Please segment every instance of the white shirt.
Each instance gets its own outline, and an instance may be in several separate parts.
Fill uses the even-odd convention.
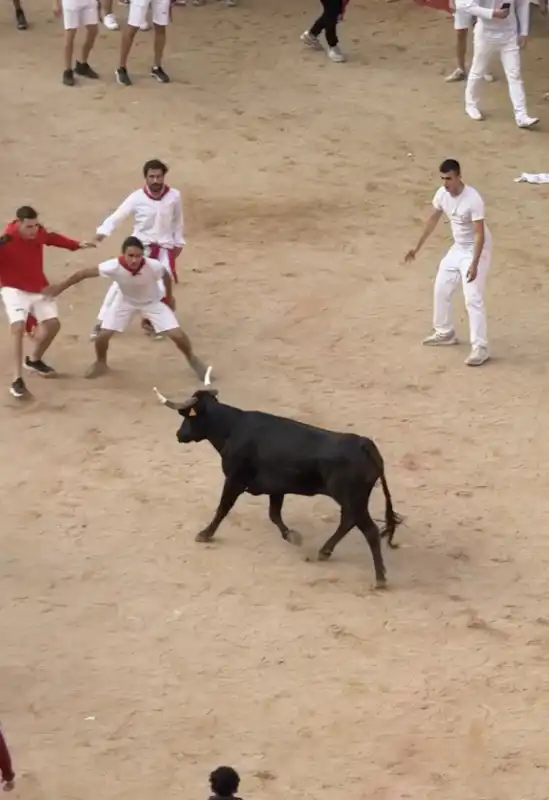
[[[440,187],[433,198],[433,207],[438,211],[442,211],[449,220],[455,245],[467,249],[473,249],[475,242],[475,229],[474,222],[485,220],[485,209],[484,202],[477,190],[465,184],[462,192],[456,196],[451,195],[444,187]],[[485,247],[490,246],[491,242],[491,233],[485,223]]]
[[[97,229],[97,235],[110,236],[118,225],[131,214],[134,218],[134,225],[132,235],[140,239],[144,245],[156,244],[163,248],[183,247],[185,243],[183,232],[184,223],[183,218],[181,195],[178,190],[172,188],[160,199],[150,198],[143,189],[139,189],[128,196],[123,202]]]
[[[157,259],[145,258],[143,265],[137,274],[131,272],[119,262],[119,258],[113,258],[99,264],[99,274],[114,281],[118,285],[125,300],[132,305],[138,307],[153,302],[158,302],[162,297],[162,292],[158,283],[168,271]]]
[[[505,41],[511,40],[519,35],[527,36],[529,32],[530,8],[530,0],[507,0],[512,4],[507,19],[493,19],[492,15],[493,11],[501,7],[503,0],[456,0],[456,10],[464,11],[478,18],[475,28],[475,37],[480,36],[490,40]]]

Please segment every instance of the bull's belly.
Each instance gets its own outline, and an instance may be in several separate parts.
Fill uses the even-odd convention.
[[[292,480],[281,480],[274,477],[257,479],[248,482],[246,490],[249,494],[256,496],[263,495],[273,495],[277,494],[282,495],[290,494],[304,496],[313,496],[324,493],[325,488],[323,484],[318,478],[318,476],[313,475],[311,476],[300,476]]]

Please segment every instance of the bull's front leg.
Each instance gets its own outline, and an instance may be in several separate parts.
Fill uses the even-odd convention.
[[[240,480],[228,476],[225,480],[219,504],[213,519],[210,524],[196,535],[195,540],[199,542],[207,542],[212,539],[222,521],[227,515],[233,507],[237,499],[245,490],[245,488]]]
[[[284,540],[294,545],[299,546],[302,544],[302,538],[301,534],[287,527],[282,518],[281,514],[284,498],[283,494],[269,495],[269,517],[279,530]]]

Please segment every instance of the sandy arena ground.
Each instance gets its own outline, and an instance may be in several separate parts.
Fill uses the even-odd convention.
[[[548,791],[549,642],[547,513],[549,296],[546,234],[549,188],[514,184],[520,171],[549,171],[549,111],[540,98],[549,88],[546,29],[537,15],[524,69],[532,113],[543,117],[539,132],[521,132],[513,125],[504,82],[485,87],[486,124],[472,124],[462,113],[462,87],[445,85],[442,77],[452,66],[453,35],[447,16],[408,3],[354,2],[341,34],[352,61],[343,67],[301,49],[298,37],[317,11],[315,2],[243,0],[241,8],[177,8],[166,65],[174,84],[162,87],[148,78],[150,35],[141,34],[130,68],[136,85],[128,91],[114,84],[118,35],[103,32],[92,61],[105,80],[68,90],[60,84],[61,31],[46,6],[27,5],[33,30],[16,32],[6,3],[0,22],[2,220],[21,203],[36,204],[45,223],[68,234],[88,238],[107,212],[140,182],[140,165],[151,156],[167,159],[172,183],[184,191],[188,239],[178,296],[180,314],[199,352],[215,360],[222,399],[376,437],[384,455],[397,510],[408,516],[400,552],[385,554],[391,592],[374,594],[372,559],[358,531],[349,535],[330,563],[306,563],[303,554],[317,549],[337,526],[337,510],[329,501],[289,499],[285,518],[307,538],[302,551],[285,544],[267,518],[265,500],[242,499],[211,546],[196,545],[194,535],[213,515],[222,483],[218,459],[207,444],[186,448],[175,443],[177,416],[156,404],[151,387],[182,397],[197,386],[170,344],[145,341],[136,326],[112,347],[113,376],[94,384],[81,377],[93,354],[87,337],[106,286],[98,280],[69,291],[60,301],[64,329],[49,358],[62,374],[58,381],[29,380],[36,402],[20,407],[6,393],[11,373],[7,329],[0,346],[3,383],[1,406],[0,711],[21,778],[18,793],[24,800],[144,800],[206,797],[206,774],[220,762],[240,769],[247,800],[332,797],[359,800],[546,800]],[[415,242],[438,180],[438,162],[450,154],[462,160],[468,178],[485,196],[497,247],[488,293],[494,363],[475,371],[462,366],[467,347],[441,352],[420,347],[430,327],[432,279],[450,234],[445,224],[415,266],[402,266],[402,256]],[[96,261],[93,253],[48,252],[51,277]],[[115,255],[126,227],[98,250],[101,259]],[[459,330],[466,333],[462,302],[458,296]],[[381,491],[375,490],[374,513],[381,517]]]

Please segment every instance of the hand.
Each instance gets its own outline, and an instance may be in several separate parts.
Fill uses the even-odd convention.
[[[527,45],[528,39],[528,37],[524,35],[519,35],[518,40],[519,48],[521,49],[525,49]]]
[[[466,279],[468,283],[472,282],[476,279],[478,271],[478,265],[473,264],[472,263],[467,272]]]
[[[53,11],[54,16],[56,17],[60,17],[61,15],[62,8],[60,3],[56,3],[54,6]]]
[[[508,8],[504,9],[500,8],[501,9],[496,9],[493,11],[492,18],[504,20],[505,18],[506,20],[509,15],[510,9]]]
[[[53,298],[57,297],[62,291],[62,286],[59,284],[51,284],[43,289],[41,293],[44,297]]]
[[[418,250],[414,249],[410,249],[405,256],[405,263],[409,263],[415,260],[416,255]]]
[[[94,248],[97,246],[96,242],[84,241],[80,243],[80,248],[78,249],[85,249]]]
[[[175,311],[176,307],[175,297],[171,296],[166,298],[166,303],[172,311]]]
[[[456,9],[455,2],[455,0],[449,0],[449,9],[450,13],[454,13]]]
[[[101,243],[106,237],[105,235],[101,234],[97,234],[94,236],[94,240],[99,243]]]

